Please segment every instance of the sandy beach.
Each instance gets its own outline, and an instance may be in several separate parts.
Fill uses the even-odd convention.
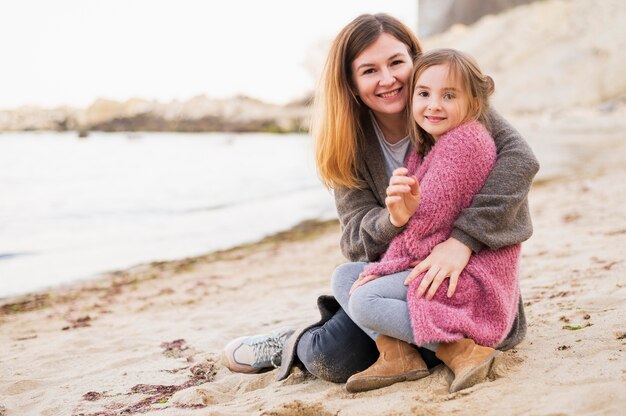
[[[348,394],[342,385],[322,381],[296,369],[286,381],[274,382],[276,371],[253,375],[233,374],[219,362],[221,348],[233,337],[267,331],[279,326],[295,326],[319,319],[314,300],[318,295],[329,293],[329,280],[334,267],[345,261],[338,250],[339,229],[336,221],[306,225],[248,246],[178,261],[142,265],[102,278],[27,296],[0,300],[0,415],[255,415],[453,414],[618,415],[626,408],[626,266],[622,249],[626,244],[626,145],[623,111],[604,114],[589,111],[557,117],[512,120],[533,146],[543,166],[529,195],[536,233],[523,247],[521,286],[529,322],[528,335],[518,347],[505,353],[501,365],[491,380],[455,394],[448,394],[449,372],[440,365],[429,377],[366,393]]]
[[[20,297],[0,299],[0,416],[236,415],[309,416],[350,415],[622,415],[626,406],[626,185],[626,65],[624,21],[626,10],[620,1],[549,0],[517,8],[500,16],[489,16],[470,27],[457,27],[424,43],[427,48],[453,46],[471,53],[496,80],[495,107],[526,137],[542,165],[529,196],[535,233],[523,246],[520,282],[528,323],[527,337],[515,349],[505,352],[500,365],[488,381],[454,394],[447,393],[452,373],[440,365],[428,377],[369,392],[349,394],[342,385],[319,380],[297,368],[283,382],[275,382],[276,370],[254,375],[233,374],[219,362],[222,347],[234,337],[267,332],[280,326],[297,326],[319,320],[315,298],[330,291],[330,277],[335,267],[345,261],[340,252],[338,222],[309,223],[250,245],[193,258],[139,265],[107,276]]]

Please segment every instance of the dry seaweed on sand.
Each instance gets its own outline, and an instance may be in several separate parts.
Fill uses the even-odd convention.
[[[84,401],[96,401],[106,398],[123,395],[123,396],[144,395],[148,396],[130,405],[108,404],[107,410],[99,411],[92,413],[75,413],[75,416],[115,416],[139,414],[148,412],[154,410],[156,405],[160,405],[167,404],[174,394],[181,390],[196,386],[213,381],[217,371],[214,361],[207,360],[190,368],[189,380],[181,384],[168,385],[158,384],[138,384],[130,388],[129,392],[110,395],[104,393],[92,391],[86,393],[82,396]],[[199,408],[205,406],[197,405],[182,406],[188,408]],[[112,405],[115,409],[111,409]]]

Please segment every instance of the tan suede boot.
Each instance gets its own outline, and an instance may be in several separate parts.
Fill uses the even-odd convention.
[[[379,335],[376,342],[380,355],[377,361],[367,369],[350,377],[346,384],[346,390],[353,393],[377,389],[391,385],[398,382],[416,380],[424,377],[430,374],[426,365],[418,351],[411,345],[403,341],[383,335]]]
[[[485,380],[491,370],[495,357],[501,353],[491,348],[478,345],[471,339],[464,339],[451,343],[440,343],[435,354],[453,372],[455,377],[449,389],[451,393],[470,387]]]

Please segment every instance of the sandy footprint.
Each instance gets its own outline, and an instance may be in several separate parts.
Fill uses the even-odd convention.
[[[495,358],[494,363],[491,370],[489,375],[489,379],[493,381],[499,378],[506,377],[512,372],[516,371],[521,365],[524,361],[525,357],[518,352],[513,352],[517,350],[513,350],[502,353]]]
[[[5,394],[10,395],[18,395],[28,391],[35,390],[43,384],[38,381],[34,380],[20,380],[8,386],[5,390]]]
[[[246,375],[240,378],[240,382],[235,385],[238,393],[245,393],[263,389],[273,384],[276,376],[274,371],[270,371],[265,373],[252,375]]]
[[[178,392],[172,396],[170,403],[179,408],[198,407],[203,407],[216,404],[222,401],[219,396],[224,394],[200,387],[192,387],[194,388],[185,389]]]
[[[174,406],[182,408],[199,406],[198,407],[228,403],[237,397],[237,393],[231,390],[230,386],[225,386],[217,380],[216,381],[185,389],[178,392],[172,396],[171,402]]]

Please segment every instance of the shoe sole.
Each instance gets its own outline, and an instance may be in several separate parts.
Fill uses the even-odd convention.
[[[353,380],[348,380],[346,384],[346,390],[351,393],[355,393],[373,390],[385,387],[387,387],[399,382],[410,381],[414,381],[430,375],[429,370],[419,370],[413,372],[405,373],[400,375],[384,376],[369,376]]]
[[[455,376],[454,380],[451,385],[449,391],[451,394],[467,388],[484,381],[492,370],[495,360],[501,353],[500,351],[496,350],[488,356],[486,360],[471,370],[459,376],[460,377]]]
[[[234,364],[229,360],[227,354],[223,351],[221,355],[221,360],[222,364],[226,367],[232,372],[238,373],[253,374],[258,373],[261,369],[256,369],[252,367]]]

